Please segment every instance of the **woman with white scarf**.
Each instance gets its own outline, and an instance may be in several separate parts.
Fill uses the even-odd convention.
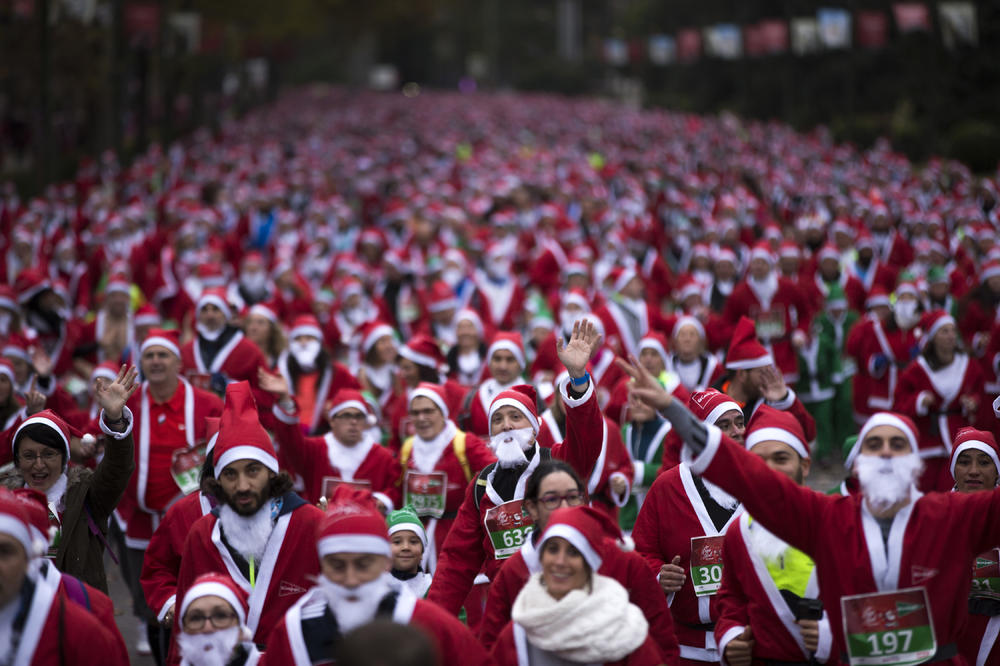
[[[579,507],[557,509],[552,514],[538,544],[541,572],[532,576],[515,601],[512,611],[512,620],[499,635],[492,654],[497,666],[555,666],[575,664],[656,665],[665,663],[649,634],[647,622],[641,610],[629,601],[628,592],[614,579],[595,573],[601,567],[601,527]]]

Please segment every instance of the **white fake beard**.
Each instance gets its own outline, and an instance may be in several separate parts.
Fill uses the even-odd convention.
[[[306,372],[311,372],[317,368],[315,364],[321,348],[321,344],[319,340],[311,339],[305,342],[300,342],[294,341],[289,344],[289,350],[302,370]]]
[[[575,323],[583,319],[586,313],[582,311],[576,313],[572,313],[565,310],[561,310],[559,315],[561,330],[566,337],[571,336]]]
[[[206,634],[191,634],[180,632],[177,638],[181,654],[185,661],[193,666],[225,666],[231,657],[234,650],[240,639],[241,627],[238,625]]]
[[[507,469],[525,465],[529,462],[524,453],[531,448],[535,442],[535,434],[533,428],[522,428],[496,434],[491,437],[489,446],[498,459],[499,467]]]
[[[215,341],[220,337],[225,329],[225,325],[214,331],[209,329],[202,324],[196,324],[196,329],[199,335],[209,341]]]
[[[254,272],[252,273],[244,273],[240,278],[240,284],[249,292],[253,294],[265,293],[266,289],[268,276],[262,272]]]
[[[778,289],[778,279],[774,270],[771,270],[766,278],[762,280],[758,280],[752,276],[748,276],[747,281],[764,300],[770,301]]]
[[[917,311],[918,305],[918,301],[897,301],[893,309],[893,316],[900,329],[909,330],[918,323],[920,316]]]
[[[378,578],[353,588],[349,588],[332,582],[322,574],[318,579],[319,586],[336,619],[339,631],[343,634],[372,620],[380,602],[392,589],[389,580],[392,575],[385,571]]]
[[[226,503],[220,505],[219,521],[227,542],[238,552],[245,557],[252,556],[258,563],[263,557],[267,543],[273,529],[273,524],[271,520],[271,501],[265,501],[259,510],[251,516],[241,516]]]
[[[732,510],[741,504],[739,500],[721,488],[704,477],[700,477],[713,500],[722,507],[728,510]]]
[[[864,496],[868,501],[872,510],[877,513],[884,511],[899,502],[909,497],[911,489],[923,468],[923,461],[917,453],[885,459],[879,456],[861,454],[855,459],[855,471]]]
[[[454,289],[461,283],[465,276],[464,272],[455,268],[447,268],[442,271],[441,277],[450,287]]]
[[[354,308],[343,310],[344,318],[353,326],[357,327],[364,323],[368,318],[368,309],[362,305]]]
[[[505,278],[509,275],[512,265],[511,261],[505,258],[501,259],[487,259],[485,263],[485,269],[489,276],[495,280],[501,280]]]
[[[771,560],[775,560],[782,556],[788,548],[790,546],[768,530],[758,521],[754,521],[750,527],[749,533],[750,537],[748,545],[751,551],[759,556],[766,561]]]

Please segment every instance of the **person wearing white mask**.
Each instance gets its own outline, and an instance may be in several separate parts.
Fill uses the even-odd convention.
[[[260,653],[250,638],[251,634],[246,626],[247,604],[247,594],[229,577],[213,573],[207,573],[198,577],[185,595],[181,604],[181,631],[177,637],[181,658],[181,666],[252,666],[260,661]]]
[[[918,449],[916,428],[908,417],[882,411],[872,416],[859,432],[859,453],[854,463],[862,492],[848,496],[827,496],[799,485],[711,426],[698,421],[659,386],[651,375],[634,362],[620,365],[636,379],[638,396],[668,418],[692,454],[691,468],[741,500],[748,512],[778,538],[810,556],[815,563],[824,606],[830,617],[831,626],[844,629],[834,632],[832,654],[845,654],[852,662],[876,657],[884,664],[948,661],[958,664],[956,641],[964,618],[975,556],[994,546],[1000,529],[1000,492],[921,494],[915,485],[923,465]],[[879,621],[879,609],[888,606],[908,610],[898,623]]]
[[[391,545],[385,519],[377,509],[370,495],[362,491],[341,487],[337,491],[316,531],[321,570],[316,585],[288,610],[267,639],[268,650],[261,663],[302,666],[332,662],[343,635],[378,618],[416,627],[428,635],[436,646],[442,666],[490,663],[486,652],[468,629],[454,617],[433,604],[417,598],[410,588],[391,574]]]

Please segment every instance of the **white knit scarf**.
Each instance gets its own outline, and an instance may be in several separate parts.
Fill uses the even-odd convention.
[[[524,628],[527,640],[536,648],[553,653],[566,660],[585,663],[602,663],[620,660],[640,647],[648,635],[648,623],[640,609],[629,602],[628,593],[616,580],[596,573],[592,575],[591,591],[573,590],[559,600],[554,599],[541,584],[542,573],[531,576],[515,600],[511,614],[512,620]]]
[[[414,436],[414,443],[412,451],[412,459],[415,467],[422,473],[428,473],[433,472],[436,464],[457,433],[457,426],[449,419],[440,433],[431,440],[425,440],[418,435]]]

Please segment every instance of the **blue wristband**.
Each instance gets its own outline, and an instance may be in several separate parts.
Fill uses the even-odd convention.
[[[570,378],[570,382],[571,382],[573,386],[581,386],[585,384],[590,381],[591,377],[590,378],[589,372],[585,372],[585,375],[579,378]]]

